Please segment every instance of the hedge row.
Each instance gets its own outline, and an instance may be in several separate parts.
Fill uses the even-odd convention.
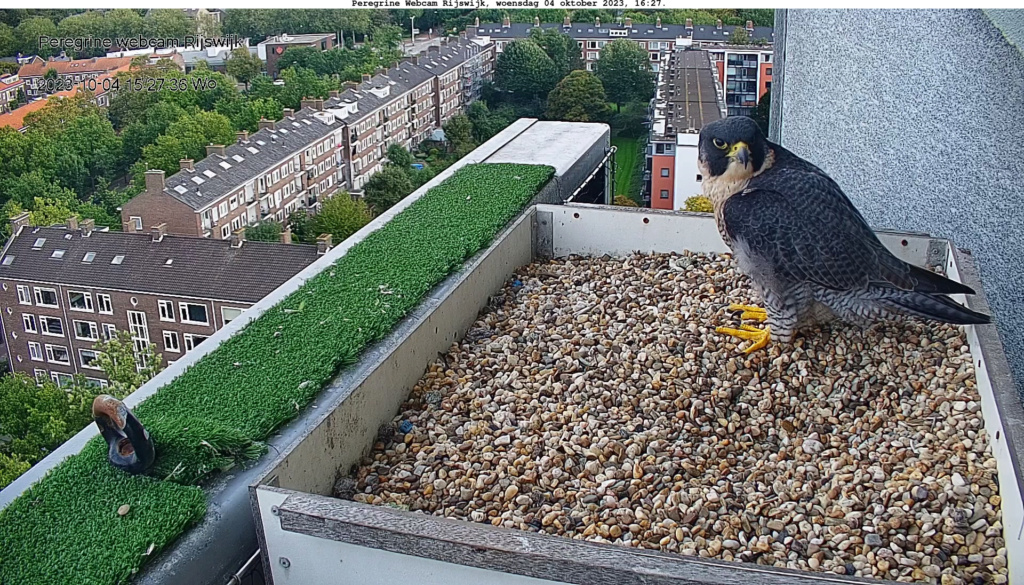
[[[137,416],[151,430],[159,455],[153,476],[135,477],[114,470],[105,461],[105,445],[97,440],[59,466],[0,513],[0,582],[24,584],[107,584],[123,582],[147,560],[205,514],[205,493],[194,485],[215,472],[263,452],[260,441],[299,412],[339,370],[354,363],[363,349],[384,337],[439,282],[489,242],[549,180],[554,169],[542,165],[480,164],[464,167],[354,247],[339,260],[225,342],[137,408]],[[122,504],[130,505],[127,515],[117,514]]]

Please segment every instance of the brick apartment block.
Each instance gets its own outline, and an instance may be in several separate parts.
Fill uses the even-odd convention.
[[[92,220],[70,220],[66,226],[29,227],[27,213],[12,219],[13,234],[0,255],[0,306],[5,307],[0,320],[11,370],[64,383],[74,374],[84,375],[95,385],[106,386],[104,373],[95,367],[96,342],[110,338],[115,331],[129,331],[137,348],[155,345],[165,363],[172,363],[314,261],[331,246],[328,238],[313,246],[244,241],[244,230],[239,230],[227,241],[166,235],[165,226],[153,227],[151,234],[97,231]]]

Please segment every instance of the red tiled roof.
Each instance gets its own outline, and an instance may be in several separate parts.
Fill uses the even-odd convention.
[[[45,61],[37,56],[30,62],[19,69],[19,77],[42,77],[48,69],[55,69],[59,75],[70,75],[78,73],[92,73],[113,71],[130,65],[132,57],[106,57],[65,61]]]
[[[48,104],[51,98],[56,97],[61,99],[75,95],[79,90],[77,87],[74,91],[70,90],[58,92],[50,95],[45,99],[40,99],[22,106],[10,112],[4,114],[0,114],[0,127],[9,126],[20,131],[25,127],[24,119],[30,113],[40,110]],[[96,89],[94,93],[94,98],[97,98],[105,93],[102,84],[103,80],[114,77],[118,72],[128,70],[128,64],[97,77],[96,82]]]

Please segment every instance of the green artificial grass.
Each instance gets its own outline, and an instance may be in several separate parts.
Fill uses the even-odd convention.
[[[639,184],[634,185],[634,176],[640,169],[638,162],[641,157],[639,149],[640,140],[634,138],[622,137],[613,137],[610,142],[618,148],[615,154],[616,161],[614,194],[628,197],[639,202]]]
[[[205,515],[205,493],[194,485],[216,472],[263,453],[262,439],[294,417],[339,370],[354,363],[364,348],[386,336],[429,290],[489,242],[553,176],[552,167],[508,164],[480,164],[464,167],[355,246],[336,262],[222,344],[134,410],[152,435],[159,455],[151,476],[133,477],[112,468],[105,459],[106,445],[98,439],[60,465],[0,513],[0,585],[112,584],[125,582],[145,561]],[[123,518],[116,511],[124,503],[132,507]]]

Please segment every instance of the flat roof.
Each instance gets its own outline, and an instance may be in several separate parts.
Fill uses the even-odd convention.
[[[544,164],[554,167],[556,176],[561,176],[573,166],[591,147],[609,132],[608,126],[604,124],[565,122],[556,121],[540,121],[535,123],[527,130],[506,144],[483,162],[492,163]]]

